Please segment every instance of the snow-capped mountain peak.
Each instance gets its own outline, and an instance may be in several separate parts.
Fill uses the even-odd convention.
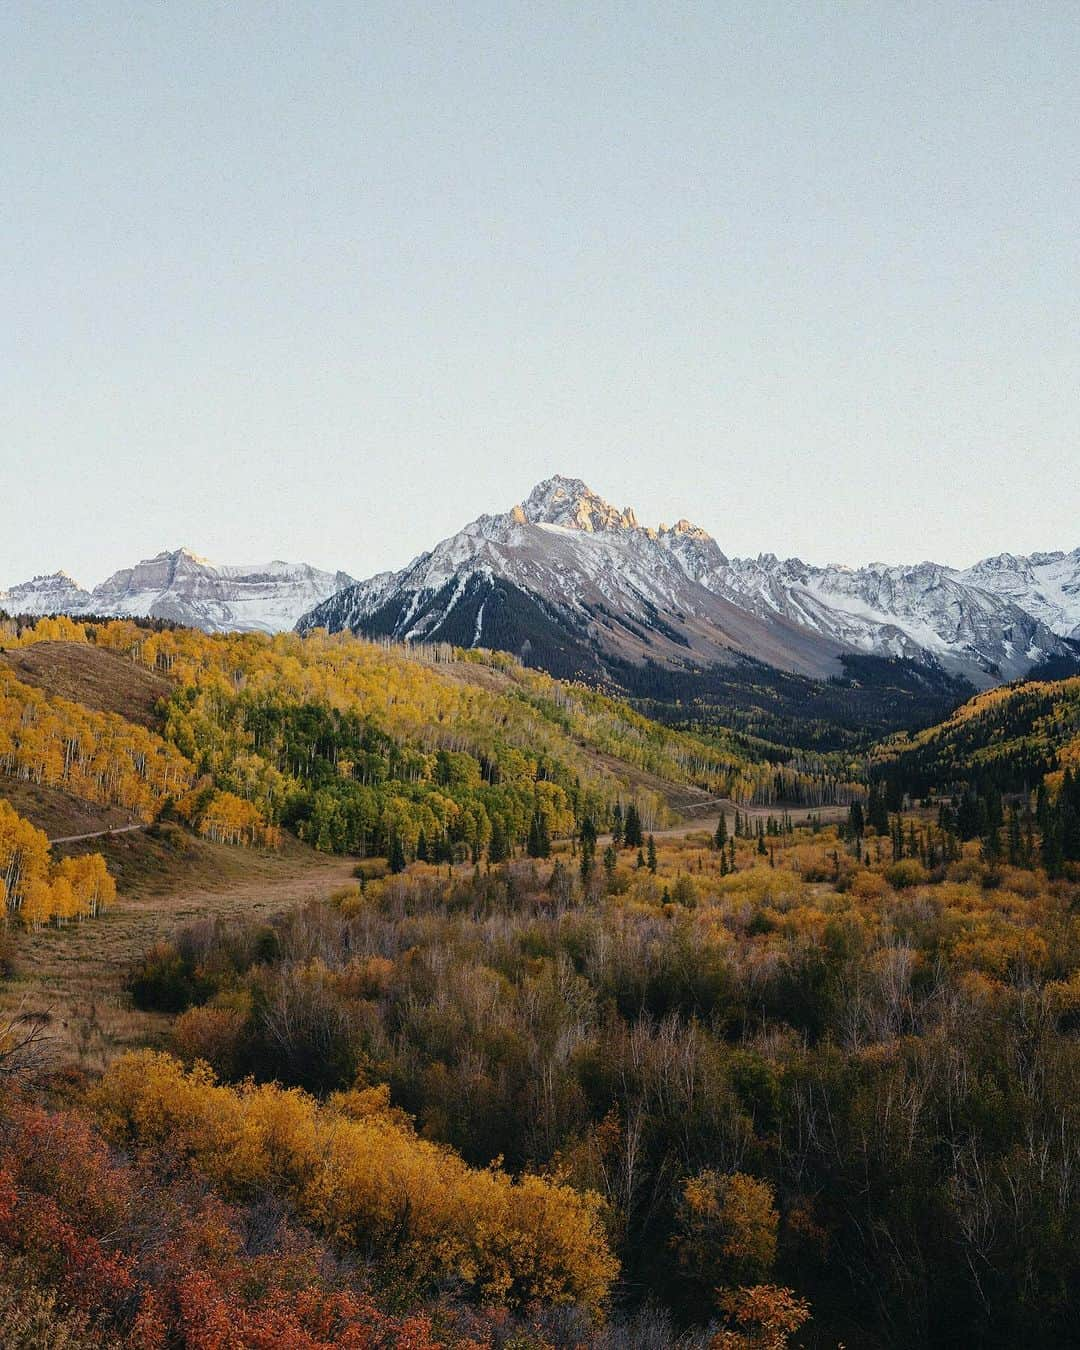
[[[0,609],[13,614],[37,615],[63,613],[75,616],[88,614],[164,618],[212,631],[249,630],[273,632],[290,630],[303,613],[336,591],[354,583],[345,572],[330,573],[302,564],[280,562],[243,566],[217,565],[186,548],[162,552],[117,572],[88,592],[63,571],[0,591]]]
[[[596,656],[673,664],[730,661],[738,651],[784,668],[819,674],[837,670],[845,652],[904,657],[946,668],[982,684],[1019,676],[1044,659],[1071,653],[1047,623],[1007,595],[930,560],[906,566],[817,566],[765,552],[754,559],[728,558],[707,531],[682,518],[674,526],[644,527],[630,508],[619,510],[594,493],[581,479],[558,475],[540,482],[519,505],[500,515],[483,515],[394,574],[381,574],[329,600],[301,620],[301,631],[322,625],[399,638],[509,647],[537,659],[534,631],[560,630],[583,671]],[[1071,558],[1073,579],[1080,578],[1080,551]],[[1046,555],[1046,568],[1059,568],[1063,555]]]
[[[614,529],[632,529],[638,526],[633,510],[627,508],[620,512],[596,494],[580,479],[555,475],[537,485],[521,505],[517,513],[524,523],[557,526],[589,533]]]
[[[956,575],[964,582],[1006,598],[1040,620],[1059,636],[1080,641],[1080,548],[1067,552],[1039,552],[1026,556],[1003,553],[983,560]]]

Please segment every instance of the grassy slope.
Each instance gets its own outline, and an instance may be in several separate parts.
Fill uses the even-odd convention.
[[[173,687],[168,680],[114,653],[90,644],[50,641],[4,652],[0,656],[21,682],[42,689],[47,693],[77,702],[96,711],[117,713],[130,721],[149,727],[158,727],[156,707],[160,699],[169,697]]]
[[[9,801],[18,814],[45,832],[49,838],[57,838],[126,826],[138,820],[133,814],[118,807],[88,802],[59,790],[2,776],[0,780],[0,797]]]

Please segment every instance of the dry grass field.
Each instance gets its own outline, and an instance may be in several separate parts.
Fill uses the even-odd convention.
[[[133,960],[155,941],[199,917],[271,914],[325,895],[352,878],[354,860],[323,855],[290,841],[277,854],[233,848],[201,840],[176,827],[166,826],[57,850],[58,854],[88,848],[105,853],[120,888],[115,907],[95,920],[16,934],[14,942],[15,978],[0,985],[0,1017],[16,1012],[42,1018],[47,1024],[50,1056],[57,1068],[74,1066],[96,1073],[126,1049],[162,1040],[170,1018],[132,1009],[122,984]]]
[[[7,799],[18,814],[46,833],[51,840],[101,830],[120,828],[136,822],[138,818],[130,812],[118,807],[88,802],[47,786],[24,782],[6,776],[0,778],[0,798]],[[104,852],[102,848],[95,846],[93,851]]]

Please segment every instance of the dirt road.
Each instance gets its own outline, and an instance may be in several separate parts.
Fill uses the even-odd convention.
[[[98,1070],[126,1048],[163,1038],[169,1018],[132,1009],[122,986],[132,962],[152,944],[187,923],[205,916],[266,916],[326,895],[351,881],[355,860],[310,854],[269,863],[259,858],[261,874],[247,878],[224,878],[219,885],[205,882],[138,898],[120,896],[107,914],[60,929],[48,927],[20,935],[16,949],[17,978],[0,987],[0,1015],[15,1010],[48,1016],[52,1051],[58,1063],[74,1063],[91,1070]]]

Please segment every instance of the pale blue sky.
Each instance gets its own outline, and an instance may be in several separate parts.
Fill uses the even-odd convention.
[[[729,553],[798,553],[812,560],[969,560],[991,551],[1080,546],[1080,220],[1080,3],[895,3],[417,4],[8,1],[0,17],[0,313],[0,586],[63,565],[88,583],[141,556],[182,543],[225,562],[292,557],[365,574],[404,561],[482,511],[506,508],[552,471],[577,475],[648,522],[687,516],[711,530]]]

